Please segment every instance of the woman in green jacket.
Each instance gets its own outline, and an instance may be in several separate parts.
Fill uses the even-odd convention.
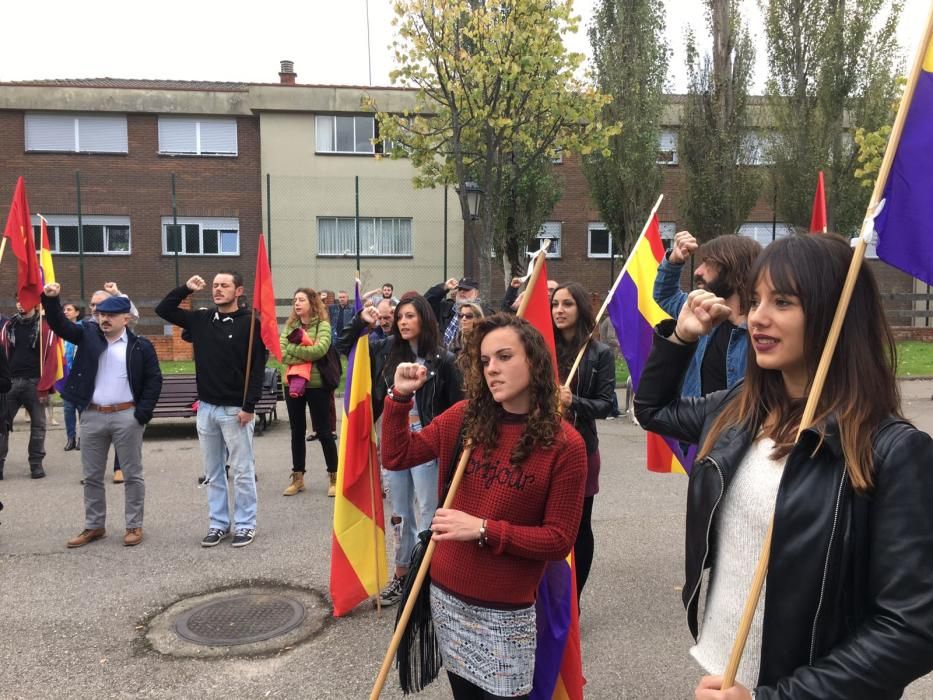
[[[311,364],[304,389],[294,383],[286,392],[285,399],[291,432],[292,471],[290,484],[282,494],[286,496],[296,495],[305,488],[304,481],[306,454],[306,405],[311,415],[313,424],[328,426],[329,422],[331,392],[322,386],[320,372],[315,364],[328,352],[332,339],[331,329],[326,308],[315,290],[308,288],[299,288],[294,295],[293,309],[280,339],[283,353],[283,362],[287,367],[298,371],[304,365]],[[335,495],[338,460],[336,441],[330,430],[319,431],[318,438],[322,448],[329,478],[328,496]]]

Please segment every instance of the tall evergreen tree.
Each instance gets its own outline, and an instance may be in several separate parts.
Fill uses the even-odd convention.
[[[766,22],[770,78],[767,84],[771,113],[777,132],[771,147],[779,215],[787,222],[802,228],[808,224],[817,171],[824,170],[827,176],[828,229],[845,233],[856,233],[863,216],[871,191],[858,185],[859,148],[853,135],[860,129],[864,133],[878,132],[890,118],[890,104],[898,98],[896,75],[900,61],[894,33],[901,10],[901,0],[768,0]]]
[[[701,241],[735,232],[744,221],[755,202],[760,188],[760,176],[756,169],[750,166],[753,133],[748,119],[748,93],[755,52],[748,32],[741,22],[738,0],[704,0],[708,8],[707,23],[713,39],[712,53],[700,57],[693,32],[687,38],[688,89],[680,134],[680,154],[685,173],[685,189],[680,211],[688,227]]]
[[[595,153],[584,159],[584,170],[593,198],[614,241],[615,250],[628,251],[661,189],[662,173],[657,163],[661,116],[664,105],[663,92],[670,51],[664,37],[665,21],[663,0],[598,0],[588,34],[592,48],[596,83],[600,91],[613,99],[604,109],[604,119],[609,123],[622,122],[622,132],[609,140],[609,155]]]

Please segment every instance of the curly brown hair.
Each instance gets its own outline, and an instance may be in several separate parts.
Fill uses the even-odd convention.
[[[326,307],[315,290],[309,287],[295,289],[293,297],[299,293],[303,293],[309,301],[310,307],[310,319],[315,319],[324,321],[328,320],[328,313]],[[292,306],[292,311],[287,321],[286,325],[291,326],[300,322]]]
[[[541,333],[527,321],[511,314],[498,313],[478,321],[470,334],[463,354],[470,360],[464,365],[464,391],[468,401],[464,417],[464,436],[476,446],[492,449],[498,441],[500,425],[505,415],[503,407],[494,400],[488,386],[481,357],[481,345],[484,338],[495,330],[510,328],[516,333],[525,352],[530,372],[530,409],[523,434],[512,450],[510,457],[510,464],[517,467],[537,448],[553,446],[561,430],[561,419],[558,390],[553,363]]]

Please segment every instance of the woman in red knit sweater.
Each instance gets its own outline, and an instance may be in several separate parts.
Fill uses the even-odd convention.
[[[450,509],[439,508],[430,527],[438,544],[431,566],[431,598],[433,618],[454,698],[522,698],[531,693],[536,637],[534,598],[546,561],[564,559],[574,544],[581,515],[587,462],[583,439],[559,414],[553,364],[540,334],[526,320],[500,313],[480,321],[472,333],[466,350],[470,359],[465,376],[466,401],[457,403],[418,434],[406,429],[412,394],[425,382],[425,369],[417,364],[400,363],[383,412],[383,464],[387,469],[402,470],[437,457],[440,466],[439,487],[446,483],[462,427],[464,440],[475,446]]]

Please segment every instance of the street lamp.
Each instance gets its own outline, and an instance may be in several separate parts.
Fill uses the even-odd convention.
[[[484,191],[476,182],[470,181],[464,182],[464,189],[467,200],[467,205],[471,219],[475,221],[479,218],[479,204]],[[459,196],[461,190],[457,186],[456,190]]]

